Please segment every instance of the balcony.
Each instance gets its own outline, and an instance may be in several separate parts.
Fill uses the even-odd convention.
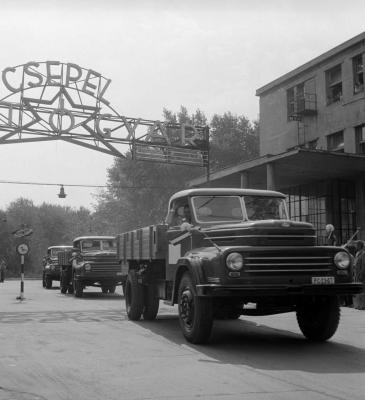
[[[317,107],[316,94],[312,93],[302,93],[301,95],[297,95],[292,101],[288,109],[289,113],[288,114],[288,119],[294,121],[301,121],[303,117],[308,116],[312,116],[317,115]]]

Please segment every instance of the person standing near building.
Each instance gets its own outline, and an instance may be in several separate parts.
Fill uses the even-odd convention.
[[[6,264],[5,259],[1,257],[0,260],[0,282],[4,282],[5,278]]]
[[[327,224],[325,228],[327,236],[326,237],[326,244],[330,246],[336,246],[337,244],[337,238],[334,232],[335,230],[334,226],[331,224]]]
[[[360,240],[357,243],[357,251],[355,256],[354,267],[354,277],[355,281],[363,283],[364,289],[362,293],[353,296],[353,302],[354,308],[361,310],[365,310],[365,292],[364,294],[365,286],[365,245],[364,241]]]

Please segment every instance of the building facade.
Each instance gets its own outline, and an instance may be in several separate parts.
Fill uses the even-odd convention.
[[[256,93],[260,100],[260,157],[230,168],[212,173],[208,183],[204,177],[191,181],[191,186],[234,186],[275,189],[287,193],[291,218],[311,222],[316,226],[319,244],[325,242],[325,225],[330,223],[335,226],[340,242],[344,243],[359,229],[358,237],[365,239],[365,92],[364,84],[365,62],[365,32],[342,44],[258,89]]]

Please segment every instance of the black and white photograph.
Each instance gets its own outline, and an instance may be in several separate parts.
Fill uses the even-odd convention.
[[[0,400],[364,400],[365,392],[365,1],[223,0],[1,0],[0,13]]]

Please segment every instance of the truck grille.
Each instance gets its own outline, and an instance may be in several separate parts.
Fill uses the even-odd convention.
[[[115,256],[107,257],[88,256],[84,257],[84,261],[90,263],[91,267],[91,273],[96,274],[101,276],[110,275],[116,275],[116,273],[121,271],[121,267],[118,261]]]
[[[284,254],[268,254],[266,253],[248,254],[244,256],[244,266],[245,272],[256,274],[281,273],[290,273],[327,272],[332,270],[333,266],[333,256],[327,255],[305,255],[291,254],[287,252]]]
[[[72,256],[72,251],[62,251],[57,254],[58,262],[59,265],[61,266],[65,266],[70,264],[70,259]]]

